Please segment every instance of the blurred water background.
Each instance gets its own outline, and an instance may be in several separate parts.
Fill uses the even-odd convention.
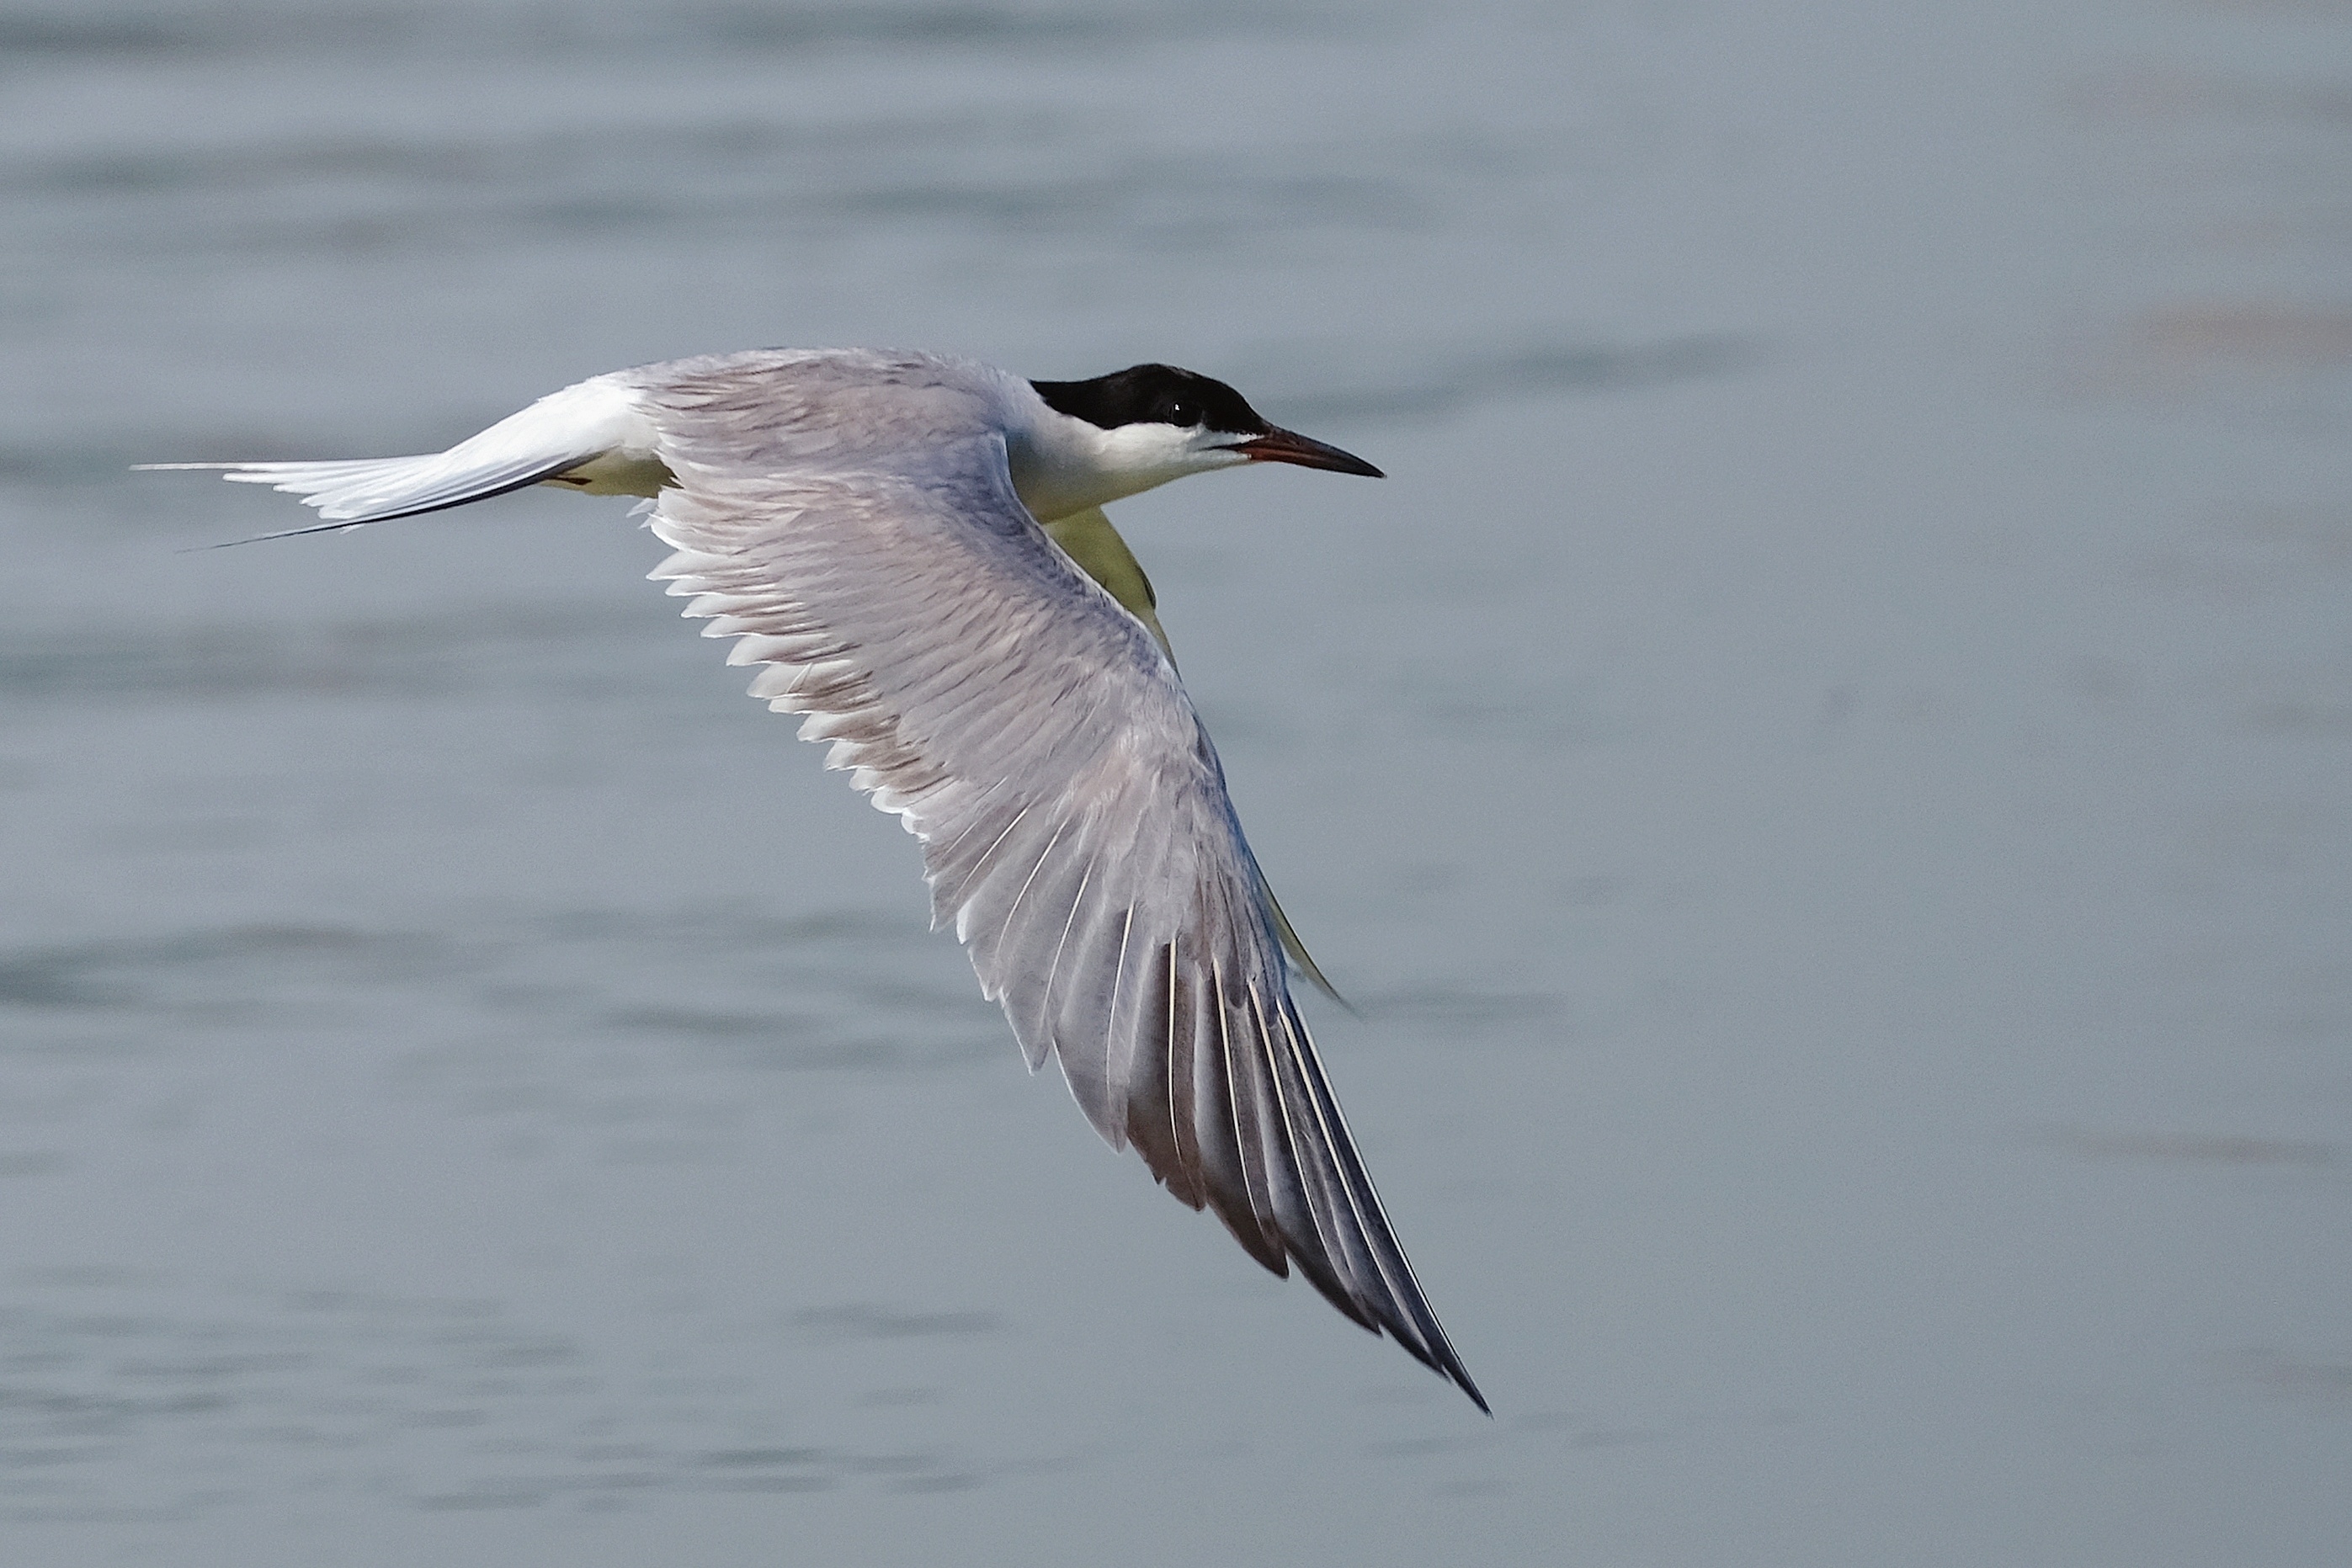
[[[2352,1528],[2352,11],[2326,0],[1166,5],[1113,1],[6,0],[0,23],[0,1534],[8,1564],[1147,1563],[2340,1564]],[[1247,1260],[1096,1142],[1056,1081],[1031,1079],[952,943],[926,932],[914,844],[758,706],[643,575],[663,552],[614,502],[539,494],[354,534],[181,554],[303,519],[287,500],[129,463],[431,450],[574,378],[678,353],[770,344],[914,344],[1066,378],[1162,359],[1234,381],[1273,418],[1367,454],[1386,484],[1275,471],[1191,482],[1122,507],[1268,871],[1361,1019],[1315,1014],[1372,1168],[1496,1419]]]

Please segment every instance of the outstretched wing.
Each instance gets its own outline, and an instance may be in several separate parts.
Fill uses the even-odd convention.
[[[1175,662],[1172,646],[1157,615],[1157,594],[1139,561],[1099,506],[1042,522],[1045,534],[1124,609],[1146,627],[1172,667]],[[1269,885],[1260,885],[1285,955],[1301,974],[1333,1000],[1348,1005],[1306,949]]]
[[[953,924],[989,997],[1001,1001],[1033,1069],[1056,1057],[1080,1107],[1115,1148],[1132,1145],[1159,1179],[1192,1207],[1212,1207],[1252,1256],[1278,1275],[1294,1264],[1346,1315],[1396,1340],[1486,1407],[1428,1305],[1392,1233],[1289,991],[1275,915],[1229,800],[1217,757],[1152,634],[1048,540],[1013,491],[1002,435],[945,389],[925,390],[919,444],[895,464],[779,464],[760,424],[773,395],[730,369],[649,383],[641,397],[677,487],[663,490],[650,527],[677,551],[657,570],[714,635],[737,638],[729,662],[762,666],[750,689],[778,710],[806,714],[803,737],[833,742],[830,760],[922,840],[936,921]]]

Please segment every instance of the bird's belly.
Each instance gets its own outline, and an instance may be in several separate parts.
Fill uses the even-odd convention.
[[[663,487],[676,485],[673,472],[652,453],[608,452],[544,481],[586,494],[655,497]]]

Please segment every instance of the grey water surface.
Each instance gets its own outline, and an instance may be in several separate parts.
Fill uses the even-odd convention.
[[[1113,0],[689,0],[662,6],[543,0],[4,0],[0,26],[0,1563],[217,1567],[836,1563],[2341,1564],[2352,1534],[2352,11],[2322,0],[1892,4],[1150,5]],[[1031,1077],[950,940],[927,932],[915,846],[759,706],[644,575],[663,553],[614,501],[538,494],[341,536],[196,549],[303,520],[289,500],[131,463],[431,450],[579,376],[659,357],[762,344],[914,344],[1064,378],[1160,359],[1234,380],[1272,417],[1366,454],[1389,481],[1269,471],[1191,481],[1121,508],[1263,858],[1309,944],[1362,1014],[1313,1013],[1372,1171],[1496,1418],[1246,1258],[1096,1140],[1056,1081]]]

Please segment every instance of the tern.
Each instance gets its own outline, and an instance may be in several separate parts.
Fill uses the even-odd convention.
[[[1276,901],[1236,820],[1219,759],[1179,677],[1149,580],[1102,507],[1188,475],[1268,461],[1378,478],[1381,471],[1348,452],[1268,423],[1227,383],[1154,363],[1078,382],[1031,381],[970,360],[908,351],[772,350],[689,358],[604,374],[559,391],[440,454],[357,461],[178,464],[299,496],[323,521],[268,538],[328,531],[458,507],[538,484],[644,498],[648,528],[674,551],[651,575],[732,645],[728,664],[758,667],[749,693],[803,719],[801,737],[832,744],[828,760],[921,841],[935,925],[951,923],[989,998],[1000,1001],[1033,1071],[1055,1058],[1082,1111],[1114,1149],[1132,1145],[1159,1182],[1192,1208],[1212,1207],[1251,1257],[1280,1277],[1294,1265],[1342,1314],[1398,1344],[1488,1409],[1431,1309],[1382,1208],[1288,985],[1291,970],[1328,990]]]

